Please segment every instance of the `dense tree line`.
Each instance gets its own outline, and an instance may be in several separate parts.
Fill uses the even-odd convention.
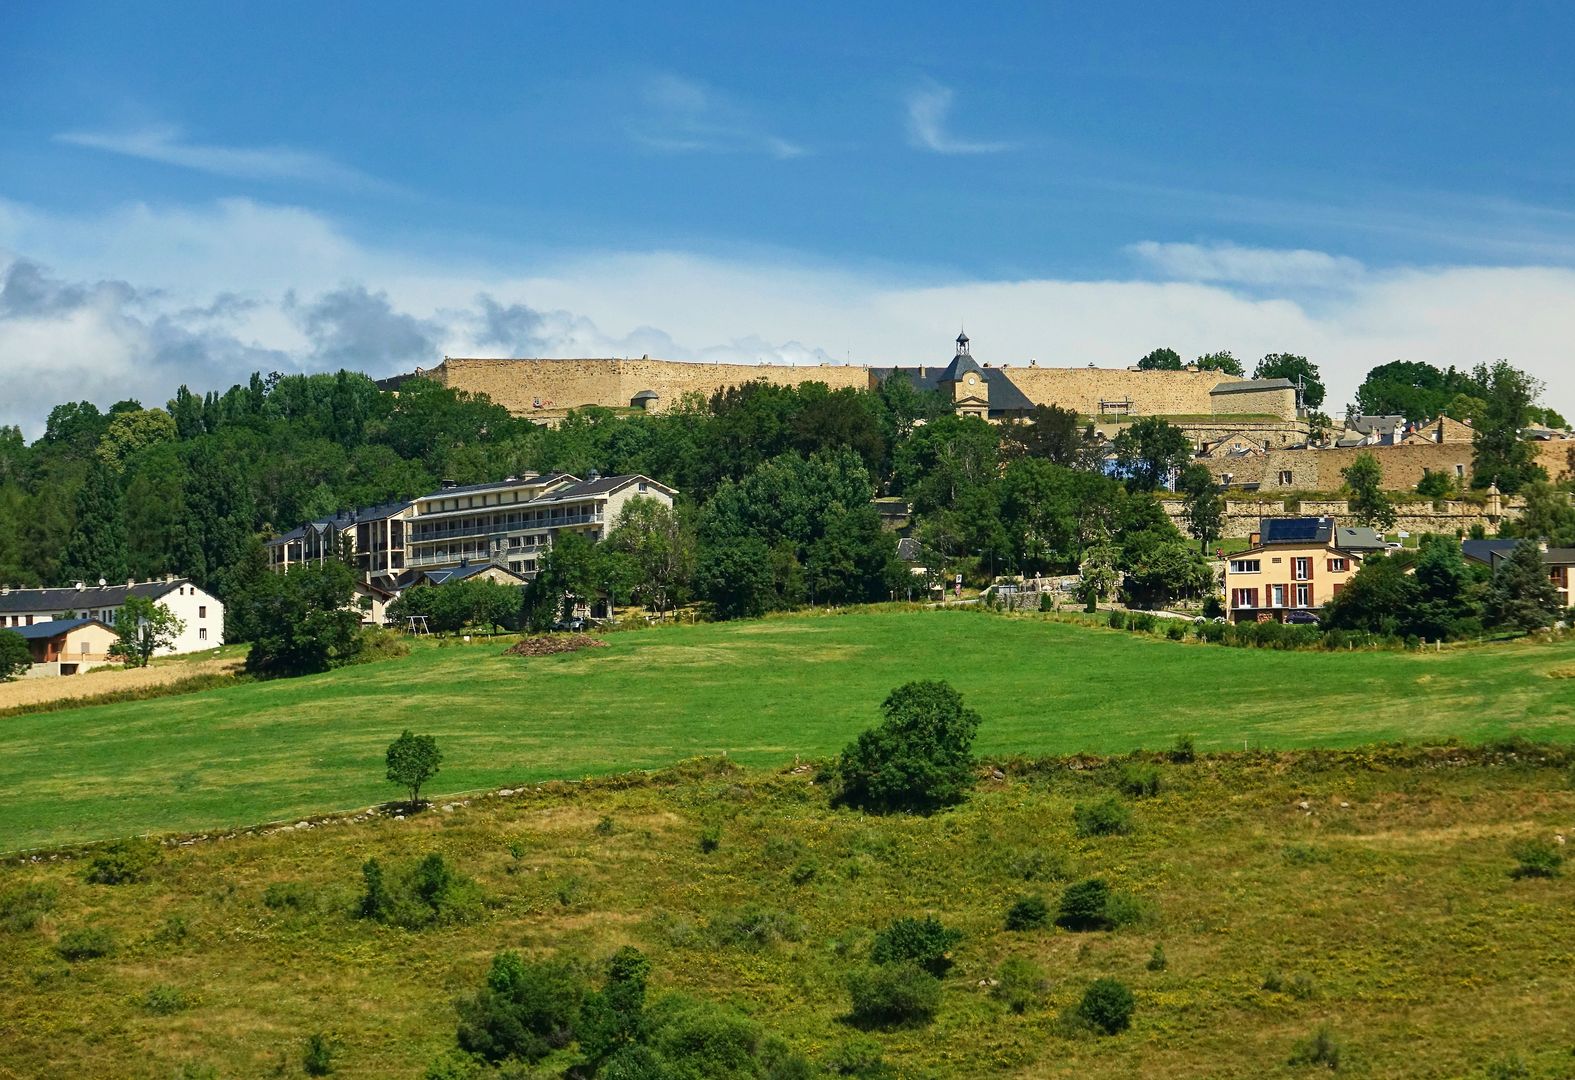
[[[0,580],[25,586],[181,574],[230,601],[252,593],[266,571],[259,541],[319,516],[432,491],[443,479],[472,483],[530,471],[643,473],[681,491],[674,509],[638,500],[600,546],[560,541],[519,619],[534,625],[553,621],[563,595],[643,603],[658,611],[699,599],[723,616],[908,595],[916,585],[871,499],[890,495],[907,502],[926,565],[982,581],[998,573],[1122,575],[1132,600],[1157,603],[1210,588],[1201,557],[1220,530],[1220,500],[1182,432],[1158,417],[1132,423],[1107,445],[1089,441],[1087,420],[1054,406],[1038,406],[1024,419],[998,425],[954,414],[943,397],[897,376],[869,391],[753,383],[686,398],[659,415],[588,407],[545,429],[486,400],[415,378],[389,394],[358,373],[253,376],[247,384],[200,396],[183,387],[160,409],[125,400],[102,412],[88,401],[59,405],[31,446],[14,427],[0,431]],[[1502,362],[1443,382],[1472,389],[1479,483],[1512,492],[1544,481],[1518,428],[1540,417],[1536,381]],[[1252,374],[1300,379],[1309,406],[1324,397],[1316,365],[1291,354],[1270,354]],[[1431,383],[1426,370],[1385,365],[1363,383],[1374,407],[1399,408],[1380,388]],[[294,599],[272,594],[267,603],[233,603],[227,637],[252,641],[265,609],[285,610]],[[1172,485],[1184,494],[1189,542],[1171,526],[1154,493]],[[444,606],[441,620],[510,625],[477,591],[468,616]],[[1226,352],[1199,358],[1198,365],[1234,374],[1246,370]],[[1179,367],[1179,355],[1156,349],[1139,367]]]

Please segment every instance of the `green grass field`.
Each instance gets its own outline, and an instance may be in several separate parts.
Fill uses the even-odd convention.
[[[1575,994],[1575,874],[1514,880],[1516,842],[1570,833],[1575,811],[1567,750],[1228,755],[1158,766],[1159,794],[1133,801],[1130,835],[1078,837],[1072,809],[1115,792],[1122,765],[1011,764],[1002,780],[982,778],[968,804],[930,818],[833,811],[812,776],[693,763],[650,782],[619,780],[487,799],[398,821],[387,818],[170,848],[142,883],[89,884],[83,858],[0,866],[0,1077],[300,1078],[307,1037],[320,1032],[339,1046],[335,1077],[416,1080],[455,1040],[455,999],[476,989],[498,949],[600,963],[619,946],[635,945],[653,961],[652,997],[677,992],[733,1006],[822,1066],[855,1037],[844,980],[870,958],[873,933],[896,916],[932,914],[962,932],[932,1025],[868,1034],[899,1078],[1287,1078],[1329,1075],[1329,1068],[1290,1064],[1296,1044],[1327,1023],[1342,1046],[1339,1077],[1569,1078]],[[355,917],[365,859],[394,865],[434,853],[479,885],[487,904],[474,922],[408,932]],[[1027,892],[1056,904],[1066,883],[1097,875],[1139,904],[1137,922],[1115,931],[1005,930],[1006,908]],[[1121,979],[1137,997],[1131,1030],[1109,1038],[1068,1034],[1056,1020],[1098,976]],[[1046,976],[1045,995],[1016,1015],[992,998],[988,983],[1008,957],[1028,957]],[[726,928],[751,911],[798,930],[778,940],[742,938]],[[109,935],[109,956],[64,959],[60,949],[86,926]],[[572,1049],[531,1071],[471,1073],[473,1080],[562,1076]],[[37,918],[20,918],[16,898],[31,887]],[[697,843],[706,829],[719,830],[715,851]],[[290,903],[269,900],[269,886],[289,888]],[[1169,961],[1162,971],[1148,967],[1156,945]]]
[[[646,630],[611,635],[606,648],[535,660],[503,657],[503,643],[417,648],[411,656],[306,678],[247,684],[188,695],[3,719],[0,730],[0,851],[144,832],[198,831],[368,805],[397,795],[383,777],[383,750],[404,727],[437,735],[447,758],[431,795],[661,766],[692,755],[723,753],[750,765],[829,755],[875,719],[887,691],[914,678],[946,678],[984,716],[977,749],[987,755],[1113,752],[1168,746],[1178,733],[1193,733],[1201,749],[1354,745],[1379,740],[1479,740],[1508,734],[1566,740],[1575,729],[1575,644],[1513,644],[1429,654],[1265,652],[1169,641],[1035,618],[983,612],[876,611]]]

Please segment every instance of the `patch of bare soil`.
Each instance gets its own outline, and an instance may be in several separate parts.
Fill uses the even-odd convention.
[[[503,655],[533,657],[572,652],[587,648],[598,648],[608,646],[605,640],[585,634],[552,634],[527,637],[506,650]]]

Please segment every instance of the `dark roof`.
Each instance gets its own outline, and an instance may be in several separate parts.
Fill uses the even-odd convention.
[[[1405,417],[1400,415],[1378,415],[1356,414],[1347,421],[1346,426],[1352,429],[1366,433],[1392,434],[1403,428],[1406,423]]]
[[[1543,553],[1543,564],[1556,565],[1575,565],[1575,548],[1551,548]]]
[[[110,628],[99,619],[89,618],[75,618],[71,619],[53,620],[27,626],[7,627],[27,640],[43,640],[57,637],[86,625],[94,624]]]
[[[1365,527],[1339,527],[1336,531],[1336,547],[1346,551],[1373,551],[1386,549],[1387,543],[1375,529]]]
[[[1286,378],[1268,378],[1266,379],[1238,380],[1227,381],[1219,383],[1210,390],[1211,394],[1224,394],[1248,392],[1256,392],[1277,389],[1294,389],[1294,384]]]
[[[405,383],[413,379],[429,377],[424,373],[416,372],[402,373],[373,381],[378,390],[387,391],[396,390]]]
[[[1462,541],[1462,554],[1466,558],[1489,566],[1493,565],[1495,558],[1504,557],[1510,554],[1520,541],[1513,539],[1471,539]]]
[[[326,517],[318,518],[274,538],[269,544],[277,544],[302,538],[308,527],[314,527],[319,531],[335,530],[341,531],[361,522],[381,520],[409,508],[414,503],[414,499],[392,501],[368,507],[339,512]]]
[[[514,486],[539,486],[561,478],[574,479],[570,474],[554,472],[539,474],[526,474],[511,480],[503,480],[473,484],[444,487],[417,497],[417,501],[492,490]]]
[[[957,369],[957,374],[965,374],[969,369],[978,372],[989,391],[989,410],[992,415],[1011,412],[1030,412],[1035,404],[1011,380],[1007,370],[1000,368],[980,368],[971,358],[959,355],[945,368],[926,367],[922,368],[906,367],[872,368],[871,373],[879,382],[894,376],[906,377],[917,391],[937,391],[943,383],[956,380],[952,370]],[[958,361],[967,361],[969,367],[958,368]]]
[[[602,494],[609,494],[637,481],[642,481],[665,492],[671,493],[672,489],[640,474],[623,474],[580,481],[556,489],[532,501],[530,505],[572,500]]]
[[[921,557],[922,549],[920,543],[916,538],[904,537],[898,539],[897,552],[899,558],[907,562],[915,562]]]
[[[1263,545],[1278,544],[1329,544],[1333,541],[1334,523],[1332,518],[1299,517],[1295,518],[1266,518],[1260,520],[1260,540]]]
[[[972,372],[984,376],[984,370],[968,354],[959,352],[945,369],[937,381],[941,383],[952,383],[961,381],[967,373]]]
[[[489,570],[500,570],[523,581],[523,576],[508,568],[486,561],[480,561],[453,567],[425,571],[424,576],[434,585],[440,585],[452,582],[462,581]]]
[[[122,606],[129,595],[156,600],[180,586],[191,584],[190,579],[178,578],[167,581],[147,582],[128,585],[88,586],[80,590],[73,588],[13,589],[8,593],[0,594],[0,612],[22,613],[49,610],[53,611]]]

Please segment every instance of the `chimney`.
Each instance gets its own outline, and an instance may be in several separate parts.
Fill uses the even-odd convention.
[[[1538,540],[1538,548],[1540,553],[1546,555],[1549,550],[1549,543],[1547,538],[1544,537]]]
[[[443,479],[440,483],[441,490],[449,490],[455,488],[457,485],[456,481],[449,479]]]
[[[163,580],[167,583],[175,581],[175,576],[171,573],[166,573]]]
[[[98,587],[102,588],[107,585],[107,581],[104,577],[100,577],[97,581]]]
[[[84,581],[76,581],[74,584],[75,589],[78,591],[84,591],[86,587]]]
[[[8,584],[0,584],[0,595],[8,595],[11,591],[11,586]]]
[[[129,587],[136,585],[136,579],[133,577],[128,577],[125,584]]]

